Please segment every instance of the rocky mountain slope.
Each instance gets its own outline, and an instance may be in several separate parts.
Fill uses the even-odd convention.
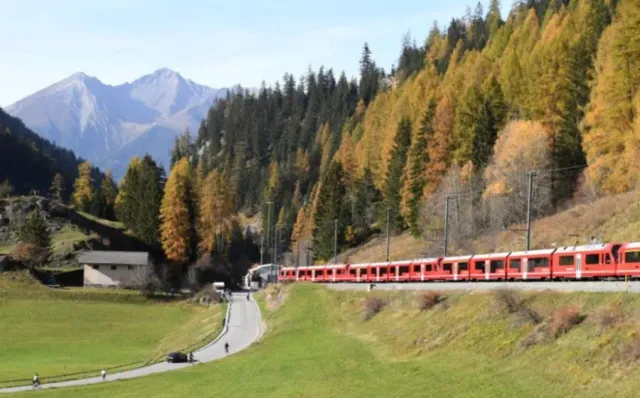
[[[212,103],[229,92],[226,88],[216,89],[200,85],[182,77],[179,73],[165,68],[131,82],[115,86],[104,84],[98,79],[82,73],[77,73],[7,107],[8,113],[23,120],[25,124],[44,138],[48,139],[60,146],[71,149],[78,155],[89,160],[102,169],[112,168],[117,179],[122,176],[132,155],[142,155],[148,152],[163,165],[167,165],[171,146],[176,135],[188,128],[195,131]]]

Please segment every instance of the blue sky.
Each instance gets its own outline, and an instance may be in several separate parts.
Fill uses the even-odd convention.
[[[281,78],[286,71],[300,77],[311,65],[315,70],[322,65],[338,71],[344,70],[349,77],[357,75],[358,63],[363,43],[369,42],[375,61],[388,71],[397,60],[403,35],[409,30],[417,42],[423,42],[434,20],[445,26],[452,17],[462,16],[467,5],[475,8],[475,2],[470,0],[433,1],[429,0],[326,0],[320,1],[191,0],[0,0],[0,106],[5,106],[80,70],[108,84],[120,84],[163,67],[168,67],[199,83],[214,87],[226,87],[238,83],[248,87],[258,87],[263,80],[270,84]],[[502,5],[504,16],[511,4]]]

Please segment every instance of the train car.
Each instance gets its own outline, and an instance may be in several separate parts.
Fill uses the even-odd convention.
[[[279,276],[279,280],[282,281],[295,281],[296,279],[296,268],[292,267],[284,267],[280,269]]]
[[[436,258],[426,258],[414,260],[414,270],[416,265],[420,265],[420,278],[419,280],[423,281],[436,280],[441,279],[441,258],[434,257]]]
[[[507,267],[506,269],[507,258],[510,253],[494,253],[488,254],[474,255],[470,261],[469,280],[505,280],[507,277]]]
[[[456,281],[469,279],[469,263],[473,256],[469,255],[465,256],[445,257],[441,259],[441,269],[440,273],[441,279],[446,280],[452,280]]]
[[[622,245],[618,248],[612,248],[612,253],[615,258],[617,253],[617,276],[622,277],[640,277],[640,242],[633,242]]]
[[[307,266],[305,267],[299,267],[297,270],[297,281],[302,281],[311,280],[312,278],[312,274],[311,270],[308,269],[311,268]]]
[[[512,280],[552,279],[552,258],[553,254],[556,249],[543,249],[541,250],[535,250],[515,252],[511,252],[508,257],[507,279]]]
[[[613,249],[622,246],[619,244],[609,243],[607,244],[596,244],[580,246],[564,247],[556,249],[553,255],[553,279],[561,279],[605,278],[616,276],[616,262],[613,253]]]
[[[407,260],[405,261],[390,262],[389,267],[389,281],[402,282],[407,282],[411,280],[411,272],[412,260]]]
[[[349,264],[349,282],[367,282],[370,280],[368,272],[369,268],[369,264],[365,263],[359,264]]]
[[[333,265],[328,265],[324,267],[326,272],[326,281],[331,282],[345,282],[349,280],[348,265],[344,264],[331,264]]]
[[[389,262],[381,262],[377,263],[369,263],[368,267],[369,282],[387,282],[389,275]]]

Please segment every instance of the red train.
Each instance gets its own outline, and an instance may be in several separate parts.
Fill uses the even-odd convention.
[[[337,264],[322,266],[290,267],[282,268],[279,273],[279,281],[300,281],[332,283],[337,282],[360,282],[365,283],[400,282],[455,281],[473,281],[490,280],[494,281],[517,280],[555,280],[610,279],[629,277],[640,277],[640,242],[632,243],[611,243],[505,253],[497,253],[450,257],[428,258],[389,262],[354,264]]]

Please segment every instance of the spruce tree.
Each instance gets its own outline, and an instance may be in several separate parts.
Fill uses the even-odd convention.
[[[18,238],[22,244],[28,245],[29,249],[26,254],[26,256],[21,259],[31,263],[32,267],[39,265],[43,265],[47,263],[51,254],[51,236],[45,219],[42,213],[38,210],[33,210],[27,217],[24,223],[18,231]]]
[[[416,140],[410,148],[408,168],[407,194],[408,194],[406,214],[406,220],[412,234],[417,237],[420,235],[421,231],[419,220],[419,205],[422,198],[425,184],[425,174],[426,166],[429,162],[427,147],[428,141],[433,135],[433,120],[437,103],[432,98],[422,118],[420,129],[416,136]]]
[[[407,118],[403,118],[398,125],[395,141],[391,154],[386,175],[384,192],[385,204],[385,211],[389,209],[391,217],[391,226],[395,231],[399,231],[404,228],[404,221],[400,211],[401,195],[401,191],[403,184],[403,173],[407,159],[407,153],[411,143],[411,121]]]
[[[56,201],[61,203],[63,202],[64,186],[64,179],[61,173],[56,173],[53,180],[49,191],[52,199]]]
[[[317,209],[314,217],[313,240],[314,252],[318,258],[328,260],[333,257],[334,247],[335,220],[338,220],[337,242],[339,251],[344,239],[344,227],[347,221],[342,213],[344,210],[344,203],[346,191],[343,182],[343,172],[342,167],[339,162],[332,162],[323,178],[318,198]]]

